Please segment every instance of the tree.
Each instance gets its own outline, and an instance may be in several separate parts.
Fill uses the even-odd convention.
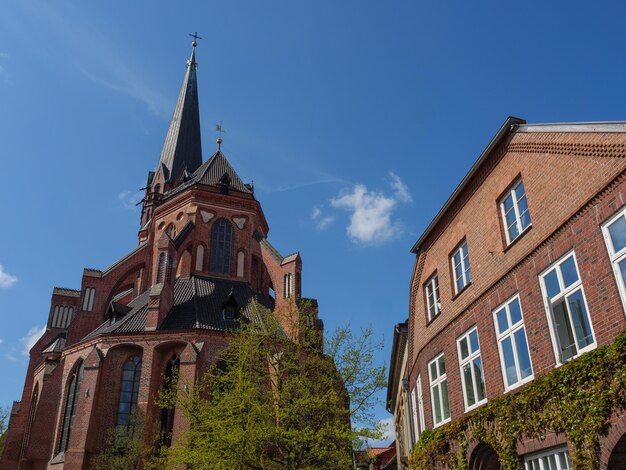
[[[8,433],[7,428],[8,430],[8,426],[10,415],[10,410],[7,406],[3,408],[0,408],[0,455],[2,457]]]
[[[310,327],[297,345],[288,339],[270,311],[262,311],[263,327],[249,324],[238,330],[217,365],[192,386],[183,387],[176,397],[170,394],[162,394],[159,406],[172,406],[172,400],[177,400],[176,405],[188,418],[190,426],[186,436],[169,449],[161,451],[168,468],[177,468],[182,465],[196,469],[292,469],[351,468],[353,442],[363,437],[378,437],[380,433],[369,410],[377,400],[376,393],[386,386],[384,366],[375,365],[373,353],[383,345],[372,341],[372,329],[364,330],[360,336],[353,335],[348,328],[340,328],[325,345],[327,354],[323,354],[314,332]],[[305,317],[309,307],[301,306],[301,317]],[[351,416],[358,425],[352,429]]]
[[[152,454],[153,446],[146,443],[144,436],[145,427],[145,416],[140,411],[136,410],[131,417],[130,422],[133,423],[129,426],[117,426],[111,429],[106,433],[105,444],[101,451],[92,458],[89,465],[89,470],[123,470],[136,469],[140,467],[140,463],[153,459]]]

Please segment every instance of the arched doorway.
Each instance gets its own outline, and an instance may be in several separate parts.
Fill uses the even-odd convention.
[[[622,436],[614,447],[611,453],[608,464],[607,470],[617,470],[626,469],[626,433],[622,435]]]
[[[470,458],[469,465],[469,470],[499,470],[502,468],[499,461],[498,456],[494,449],[489,444],[483,443],[479,443],[475,448]]]

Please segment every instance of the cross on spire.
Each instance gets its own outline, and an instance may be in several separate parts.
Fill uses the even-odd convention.
[[[197,35],[197,30],[194,34],[190,34],[188,35],[194,38],[194,42],[193,40],[192,45],[194,47],[196,47],[197,43],[197,39],[203,39],[203,38]]]

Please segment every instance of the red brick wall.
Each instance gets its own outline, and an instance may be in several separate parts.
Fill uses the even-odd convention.
[[[412,281],[410,316],[411,344],[411,385],[416,382],[417,374],[421,372],[426,426],[433,427],[429,378],[426,364],[443,351],[445,355],[449,398],[452,420],[459,418],[465,413],[456,341],[459,336],[475,324],[478,329],[488,400],[505,393],[492,311],[515,294],[519,293],[535,378],[554,369],[556,361],[538,275],[560,257],[574,249],[597,346],[612,342],[626,326],[625,315],[600,225],[626,203],[626,153],[615,157],[614,148],[624,150],[624,134],[516,134],[493,155],[460,199],[459,207],[453,206],[433,234],[424,243],[417,259]],[[498,198],[521,173],[533,226],[507,249],[501,225]],[[455,298],[451,283],[449,254],[464,236],[467,240],[473,282]],[[442,311],[431,323],[427,322],[423,284],[436,269],[439,276]],[[557,153],[558,148],[568,150],[572,146],[578,149],[594,149],[595,155],[574,155]],[[533,451],[530,443],[522,443],[519,451]],[[553,153],[541,153],[542,146],[551,146]],[[597,156],[605,148],[607,156]]]

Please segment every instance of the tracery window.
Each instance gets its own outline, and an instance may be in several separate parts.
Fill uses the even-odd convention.
[[[136,409],[137,405],[142,363],[140,355],[134,355],[127,360],[124,365],[120,390],[117,416],[116,421],[116,426],[127,428],[133,424],[131,420],[133,414]]]
[[[212,227],[211,240],[210,271],[215,273],[230,274],[233,230],[231,224],[224,219],[218,219]]]
[[[66,393],[63,418],[61,432],[58,449],[58,452],[64,452],[67,450],[76,412],[77,405],[79,396],[83,370],[83,363],[81,362],[76,368],[68,380],[67,393]]]

